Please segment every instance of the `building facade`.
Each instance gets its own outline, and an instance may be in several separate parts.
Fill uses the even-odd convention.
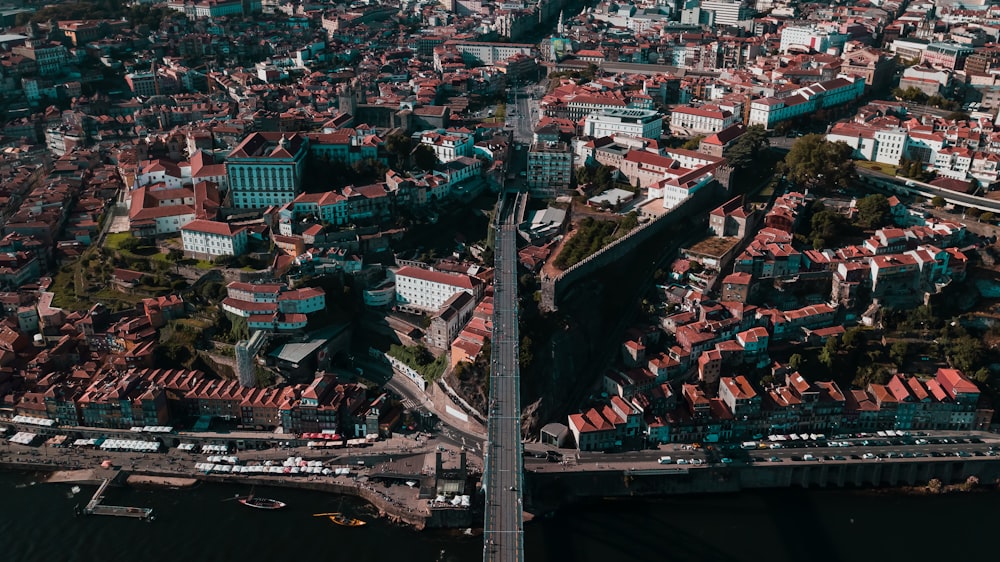
[[[280,206],[293,201],[300,191],[306,156],[308,152],[308,139],[298,133],[256,132],[247,136],[229,155],[226,162],[232,205],[237,208],[246,209]]]

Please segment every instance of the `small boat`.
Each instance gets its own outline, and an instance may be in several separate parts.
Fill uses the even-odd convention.
[[[278,500],[249,496],[245,498],[241,498],[238,500],[241,504],[258,509],[273,510],[284,508],[287,504]]]
[[[365,521],[349,517],[342,513],[334,513],[327,515],[332,522],[342,526],[357,527],[363,526],[367,524]]]

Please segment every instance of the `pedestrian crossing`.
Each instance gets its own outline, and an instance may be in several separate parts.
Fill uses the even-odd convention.
[[[401,402],[405,410],[410,410],[415,409],[420,405],[416,401],[411,398],[404,397]]]

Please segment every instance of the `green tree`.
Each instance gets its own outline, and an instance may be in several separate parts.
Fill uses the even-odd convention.
[[[802,367],[804,360],[802,354],[795,353],[790,356],[789,361],[789,368],[794,371],[798,371]]]
[[[835,212],[828,210],[821,210],[818,212],[814,213],[810,221],[811,230],[809,236],[815,249],[821,249],[831,240],[837,237],[841,232],[843,221],[843,217]]]
[[[922,103],[927,101],[928,97],[924,92],[917,88],[912,86],[905,89],[896,88],[892,91],[892,95],[898,99],[904,101]]]
[[[904,365],[909,351],[907,342],[901,340],[895,342],[890,346],[889,355],[890,359],[896,366],[901,367]]]
[[[697,150],[700,146],[701,141],[705,139],[705,135],[698,135],[689,139],[681,145],[681,148],[687,150]]]
[[[404,134],[397,132],[388,136],[385,143],[386,149],[389,153],[396,156],[397,166],[402,166],[410,152],[412,148],[412,141],[410,137]]]
[[[985,222],[989,223],[993,221],[995,217],[994,213],[987,211],[988,212],[983,212],[979,217],[980,222]]]
[[[419,144],[413,152],[413,159],[417,167],[425,171],[432,171],[436,167],[438,160],[432,148],[425,144]]]
[[[769,141],[766,130],[760,125],[752,125],[726,149],[723,154],[729,164],[737,171],[743,171],[751,168],[769,147]]]
[[[613,184],[612,175],[613,168],[605,165],[601,165],[595,170],[593,183],[602,190],[610,188]]]
[[[865,337],[862,328],[856,326],[846,330],[842,337],[842,342],[845,348],[849,349],[853,349],[858,346],[863,346],[865,342]]]
[[[980,340],[969,335],[965,335],[954,339],[949,342],[948,349],[948,358],[951,364],[956,368],[966,373],[970,373],[981,367],[986,357],[986,352],[985,348]]]
[[[519,364],[521,368],[527,369],[531,364],[533,360],[532,346],[533,342],[529,336],[526,335],[522,337],[519,347]]]
[[[839,343],[835,337],[830,337],[826,342],[818,357],[819,361],[829,369],[832,369],[834,364],[835,358],[839,351]]]
[[[890,206],[887,198],[881,194],[873,194],[862,198],[857,202],[858,214],[858,222],[862,227],[869,228],[881,227],[888,223],[890,215]]]
[[[931,205],[937,208],[943,208],[947,204],[945,199],[941,196],[936,196],[931,199]]]
[[[847,188],[856,178],[855,166],[852,157],[854,149],[842,142],[828,142],[823,135],[811,134],[799,138],[794,142],[785,158],[784,167],[789,180],[807,187],[824,189]]]

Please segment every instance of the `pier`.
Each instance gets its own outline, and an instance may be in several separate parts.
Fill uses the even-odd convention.
[[[104,493],[114,478],[109,478],[104,479],[91,499],[86,505],[83,510],[83,514],[88,515],[104,515],[136,518],[142,520],[153,520],[153,510],[149,508],[130,507],[106,505],[101,504],[104,498]]]

